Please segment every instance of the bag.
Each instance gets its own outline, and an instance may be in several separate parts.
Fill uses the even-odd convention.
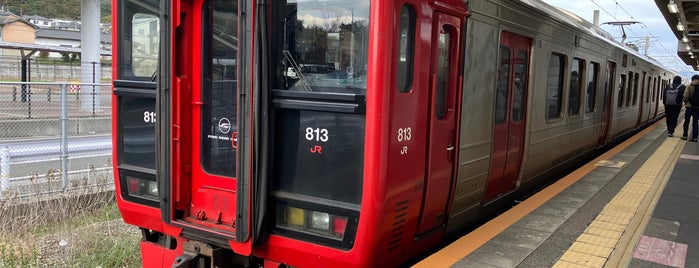
[[[679,86],[675,87],[670,86],[666,91],[665,96],[665,104],[668,105],[678,105],[677,99],[679,94]]]

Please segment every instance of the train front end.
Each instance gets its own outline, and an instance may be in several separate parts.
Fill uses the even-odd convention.
[[[331,1],[289,0],[285,1],[205,0],[188,1],[114,0],[113,5],[114,52],[113,91],[114,166],[117,202],[125,222],[140,227],[142,234],[141,249],[144,267],[195,267],[282,266],[364,266],[370,251],[357,245],[363,189],[367,125],[367,86],[369,50],[369,0]]]

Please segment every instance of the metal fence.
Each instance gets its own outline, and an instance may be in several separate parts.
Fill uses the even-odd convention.
[[[113,187],[111,156],[111,88],[110,84],[27,83],[0,82],[0,199],[38,195],[78,188],[109,185]]]
[[[79,61],[64,61],[60,59],[44,58],[33,58],[26,61],[25,69],[28,81],[33,82],[59,81],[68,82],[76,82],[81,80],[82,66],[83,63]],[[20,81],[22,76],[22,58],[14,56],[0,56],[0,81]],[[84,62],[91,67],[89,77],[93,77],[100,78],[102,82],[111,80],[111,62],[107,61],[103,61],[98,64],[97,62]],[[92,81],[98,83],[101,81]]]

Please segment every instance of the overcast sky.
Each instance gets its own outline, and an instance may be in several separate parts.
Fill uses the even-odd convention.
[[[653,0],[542,0],[547,3],[568,10],[589,21],[592,22],[593,18],[594,10],[600,10],[600,23],[619,21],[638,21],[643,23],[625,27],[627,36],[626,43],[632,42],[637,44],[641,53],[644,53],[645,36],[650,36],[650,46],[648,54],[668,67],[680,71],[684,75],[692,71],[692,67],[688,66],[677,57],[677,49],[678,41],[672,32],[670,28]],[[622,35],[620,28],[617,26],[603,25],[601,27],[620,40]]]

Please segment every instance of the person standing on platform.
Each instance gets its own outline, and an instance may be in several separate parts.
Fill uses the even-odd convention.
[[[686,88],[682,83],[682,78],[679,76],[675,76],[673,79],[672,84],[665,88],[664,93],[663,103],[665,107],[667,130],[668,130],[667,134],[669,137],[673,137],[677,124],[678,119],[682,106],[683,95]]]
[[[693,75],[690,84],[685,91],[683,95],[683,101],[685,105],[685,120],[683,126],[683,134],[682,139],[685,140],[687,139],[689,123],[691,118],[692,130],[692,135],[690,141],[693,142],[697,142],[698,134],[699,130],[698,129],[699,103],[699,75]]]

